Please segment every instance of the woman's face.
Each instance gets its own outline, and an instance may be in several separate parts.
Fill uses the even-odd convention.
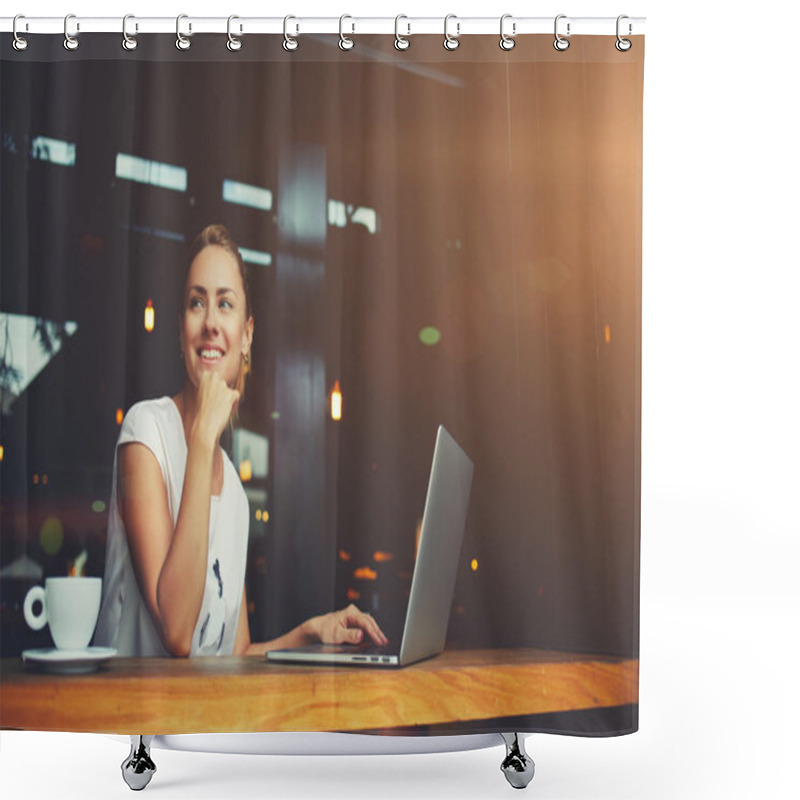
[[[208,245],[196,256],[190,266],[185,289],[181,333],[181,342],[188,379],[195,387],[199,386],[202,373],[209,370],[217,371],[231,387],[235,387],[243,356],[250,352],[253,330],[253,320],[246,318],[246,297],[238,265],[233,256],[220,246]]]

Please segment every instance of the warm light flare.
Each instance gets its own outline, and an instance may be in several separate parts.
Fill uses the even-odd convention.
[[[155,314],[152,300],[148,299],[144,314],[144,327],[147,332],[152,332],[154,329],[154,314]]]
[[[122,425],[123,420],[124,416],[123,409],[121,408],[117,408],[116,413],[116,422],[118,426]]]
[[[239,468],[239,475],[242,482],[247,482],[251,480],[253,475],[252,467],[252,463],[249,459],[245,459],[240,462]]]
[[[351,559],[351,554],[344,550],[339,550],[338,555],[341,561],[349,562]]]
[[[380,551],[376,551],[373,555],[374,560],[379,563],[383,563],[391,561],[394,559],[394,554],[388,552]]]
[[[4,448],[1,444],[0,446],[0,462],[2,462],[4,457]]]
[[[611,335],[610,325],[606,323],[605,328],[605,339],[606,343],[610,343]]]
[[[347,599],[352,602],[354,602],[360,599],[360,593],[354,589],[351,588],[347,590]]]
[[[342,395],[338,379],[336,380],[331,395],[331,416],[333,420],[338,421],[342,419]]]
[[[474,573],[478,570],[478,560],[474,557],[471,561],[471,568]]]
[[[377,579],[377,572],[366,565],[365,567],[361,567],[355,570],[354,577],[365,580],[373,580],[373,581]]]

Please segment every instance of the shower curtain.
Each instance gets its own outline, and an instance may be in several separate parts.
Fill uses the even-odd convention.
[[[380,673],[336,667],[279,667],[252,656],[200,656],[195,663],[214,676],[215,705],[196,718],[166,704],[152,710],[153,729],[174,732],[276,730],[341,730],[430,735],[510,730],[605,735],[633,732],[638,727],[642,108],[644,38],[620,52],[613,36],[575,36],[563,51],[546,35],[521,36],[513,50],[501,49],[496,36],[471,36],[449,51],[436,36],[412,36],[409,49],[397,50],[392,36],[355,36],[352,49],[342,50],[337,36],[307,35],[289,52],[278,35],[251,36],[234,52],[222,36],[196,36],[187,50],[176,49],[174,35],[148,34],[133,51],[120,48],[120,35],[86,34],[73,52],[56,36],[35,38],[24,52],[0,41],[0,257],[0,417],[2,650],[0,725],[38,730],[134,730],[82,716],[66,722],[49,704],[25,702],[43,680],[92,696],[110,676],[135,682],[195,666],[175,658],[107,659],[82,678],[49,671],[21,656],[52,647],[49,631],[29,629],[22,610],[28,589],[54,576],[107,576],[115,450],[125,418],[139,401],[178,396],[186,380],[181,328],[190,244],[206,225],[225,225],[248,270],[253,326],[246,391],[220,442],[242,485],[248,516],[241,561],[251,642],[271,641],[313,617],[352,605],[373,617],[394,644],[402,640],[437,429],[443,425],[473,461],[474,470],[443,651],[424,662]],[[332,717],[249,714],[240,681],[242,658],[253,681],[283,675],[294,707],[309,700],[336,708]],[[353,684],[386,713],[371,717],[349,699]],[[205,702],[187,675],[187,706]],[[299,679],[315,673],[313,691]]]

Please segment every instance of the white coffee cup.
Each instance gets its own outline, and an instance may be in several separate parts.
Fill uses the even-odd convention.
[[[33,630],[39,630],[48,625],[56,647],[62,650],[84,650],[88,647],[95,629],[100,607],[102,579],[97,577],[55,577],[46,579],[44,588],[37,586],[31,588],[26,596],[24,604],[24,615],[27,623]],[[33,605],[38,600],[42,602],[42,612],[34,616]]]

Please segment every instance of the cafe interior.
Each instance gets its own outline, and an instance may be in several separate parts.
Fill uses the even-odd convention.
[[[391,65],[363,50],[346,61],[319,43],[320,58],[291,63],[280,53],[268,60],[183,63],[166,83],[149,62],[134,59],[34,65],[23,93],[10,62],[2,74],[0,282],[0,572],[2,657],[49,645],[49,633],[27,628],[20,611],[27,589],[54,575],[102,576],[115,445],[124,415],[139,400],[178,393],[184,378],[177,327],[189,245],[205,224],[222,223],[230,230],[248,267],[255,328],[251,369],[236,425],[221,440],[239,473],[251,508],[246,580],[252,641],[274,638],[310,616],[354,603],[374,615],[392,639],[402,631],[437,427],[443,423],[473,460],[475,468],[446,647],[525,647],[637,657],[638,576],[640,323],[637,280],[611,240],[600,248],[580,231],[604,225],[601,199],[587,200],[593,155],[561,157],[572,126],[592,123],[580,115],[565,116],[559,137],[536,126],[537,115],[559,114],[558,89],[544,89],[534,101],[511,80],[505,97],[486,89],[485,71],[505,69],[501,63],[432,59]],[[86,98],[84,103],[35,103],[43,95]]]

